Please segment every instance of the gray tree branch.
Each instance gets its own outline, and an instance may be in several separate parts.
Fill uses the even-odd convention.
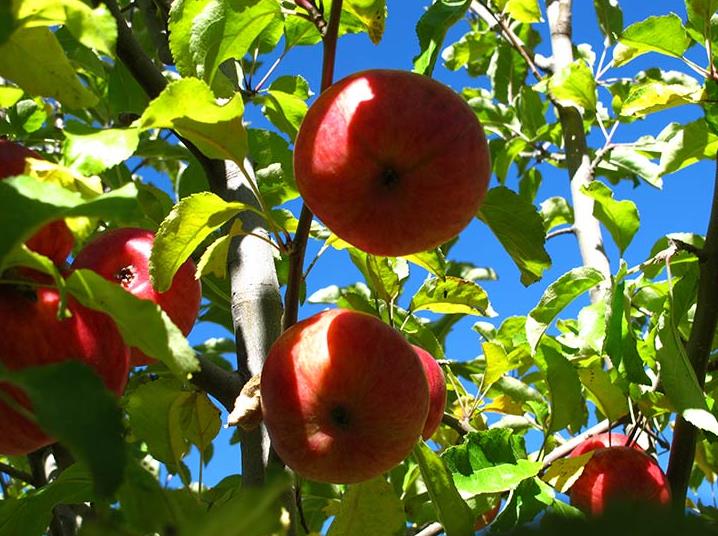
[[[582,116],[577,108],[561,106],[555,103],[562,127],[566,156],[566,161],[570,178],[570,186],[575,218],[573,227],[578,243],[583,263],[600,271],[609,282],[611,273],[609,261],[604,249],[602,233],[599,222],[593,215],[594,200],[581,192],[583,186],[590,184],[594,179],[590,156],[588,151]],[[554,72],[557,72],[574,61],[572,38],[572,22],[571,18],[572,0],[547,0],[547,14],[551,37],[552,54],[554,62]],[[603,294],[600,288],[592,293],[592,300],[595,301]]]

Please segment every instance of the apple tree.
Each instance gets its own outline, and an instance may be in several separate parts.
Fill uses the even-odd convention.
[[[633,252],[629,246],[653,224],[639,217],[640,204],[689,169],[701,174],[718,155],[718,0],[644,2],[544,0],[7,0],[0,8],[0,534],[237,535],[297,534],[462,536],[477,531],[560,534],[586,530],[710,533],[718,515],[706,499],[718,476],[715,335],[718,312],[718,191],[713,184],[699,234],[676,228],[650,236],[651,251]],[[371,436],[352,436],[350,402],[330,400],[332,423],[347,430],[332,470],[319,420],[285,420],[301,401],[312,407],[349,392],[381,397],[360,405]],[[399,95],[368,120],[356,119],[383,95],[367,74],[359,100],[312,108],[345,74],[392,67],[400,75],[386,87]],[[516,296],[536,295],[524,310],[495,310],[489,290],[503,287]],[[390,459],[385,421],[398,428],[397,407],[410,425]],[[360,188],[362,172],[381,167],[382,193]],[[409,161],[428,168],[414,189],[398,170]],[[449,95],[449,101],[420,101],[422,84]],[[375,362],[371,381],[354,369],[361,360]],[[397,208],[389,198],[405,194],[418,203]],[[483,254],[482,243],[492,243],[507,262]],[[272,382],[261,380],[266,357],[272,356]],[[359,318],[339,328],[324,319]],[[411,236],[431,237],[417,250]],[[673,214],[700,209],[675,204]],[[327,182],[307,187],[308,174]],[[135,248],[124,235],[144,237]],[[448,236],[438,232],[456,219]],[[312,433],[316,443],[298,445]]]

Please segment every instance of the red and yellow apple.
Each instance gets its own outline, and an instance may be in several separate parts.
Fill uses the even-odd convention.
[[[0,363],[9,370],[15,370],[70,360],[79,360],[94,369],[109,389],[119,395],[123,392],[128,376],[129,362],[129,351],[111,318],[103,313],[86,308],[70,297],[67,305],[72,317],[58,320],[59,293],[54,289],[41,287],[36,289],[0,285]],[[0,383],[0,455],[24,455],[53,441],[38,426],[7,403],[9,399],[30,410],[27,398],[20,389],[5,383]]]
[[[176,273],[169,289],[164,292],[158,292],[151,283],[149,271],[149,260],[155,236],[154,231],[138,228],[121,228],[108,231],[100,235],[89,243],[79,252],[72,265],[73,269],[87,268],[94,271],[106,279],[117,283],[138,298],[152,301],[161,307],[182,332],[185,336],[190,332],[197,318],[201,300],[201,282],[195,278],[196,266],[190,258],[182,265]],[[151,363],[155,360],[135,348],[131,349],[131,366],[137,366]]]
[[[593,455],[584,467],[582,473],[568,492],[572,505],[589,515],[596,516],[602,514],[611,503],[634,503],[660,506],[669,505],[671,498],[670,489],[666,478],[658,464],[653,458],[638,448],[623,446],[613,446],[593,450]]]
[[[474,112],[463,99],[447,86],[422,75],[399,70],[366,70],[352,75],[336,83],[321,94],[309,109],[300,127],[295,143],[294,168],[297,185],[306,204],[325,225],[340,238],[369,253],[385,256],[407,255],[435,247],[451,239],[466,227],[475,215],[487,188],[490,174],[490,155],[484,131]]]
[[[74,243],[74,237],[64,220],[56,220],[45,225],[27,240],[26,244],[29,249],[48,257],[59,267],[63,264],[72,250]],[[21,145],[4,139],[0,139],[0,180],[13,176],[23,174],[25,169],[25,162],[27,158],[42,159],[39,154]]]
[[[306,478],[333,483],[352,483],[370,479],[390,469],[409,455],[424,429],[429,407],[429,394],[426,376],[417,354],[400,333],[372,316],[356,311],[336,309],[317,314],[296,324],[284,332],[272,346],[262,371],[260,388],[263,417],[274,449],[287,466]]]
[[[422,364],[427,378],[429,389],[429,409],[428,413],[422,434],[423,439],[429,439],[437,430],[441,422],[446,404],[447,396],[445,378],[442,369],[431,354],[419,346],[412,345]]]

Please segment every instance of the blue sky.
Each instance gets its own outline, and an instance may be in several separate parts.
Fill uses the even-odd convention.
[[[641,227],[624,257],[632,266],[646,259],[655,241],[667,233],[682,232],[704,233],[708,218],[713,181],[713,164],[704,162],[665,178],[662,191],[643,183],[636,190],[628,180],[614,189],[616,199],[633,199],[637,204],[641,218]],[[497,272],[499,279],[482,283],[499,317],[489,320],[496,325],[510,315],[524,315],[536,304],[547,284],[581,262],[575,240],[570,234],[554,238],[546,246],[554,264],[541,281],[527,288],[520,283],[518,271],[509,257],[485,225],[476,220],[466,230],[450,256],[455,259],[471,261],[480,266],[490,266]],[[365,34],[341,38],[337,53],[336,79],[357,71],[370,68],[393,68],[411,70],[413,58],[418,52],[415,24],[431,0],[391,0],[384,39],[375,47]],[[344,285],[360,281],[361,277],[344,252],[329,251],[321,257],[311,273],[307,285],[308,295],[331,284]],[[620,142],[631,141],[644,134],[656,135],[670,121],[685,123],[702,115],[697,106],[683,106],[619,128],[614,140]],[[321,66],[321,46],[292,50],[277,70],[276,75],[300,74],[308,80],[312,89],[318,91]],[[225,476],[239,471],[239,446],[227,446],[232,430],[223,430],[216,444],[215,456],[204,474],[205,483],[212,485]],[[446,352],[450,359],[470,359],[481,353],[480,338],[471,328],[474,322],[485,319],[473,317],[462,320],[448,338]],[[593,11],[593,1],[575,0],[574,5],[574,41],[591,43],[598,55],[602,51],[602,42]],[[649,2],[623,0],[624,26],[654,14],[665,14],[672,10],[685,19],[683,3],[676,0],[653,0]],[[569,196],[566,171],[543,166],[544,180],[536,201],[556,195]],[[650,53],[615,72],[615,76],[631,76],[649,65],[688,72],[681,62]],[[449,72],[438,63],[433,76],[456,89],[486,85],[486,80],[470,79],[464,71]],[[199,324],[190,335],[191,342],[199,343],[210,337],[229,335],[215,325]],[[425,272],[414,267],[405,291],[406,296],[411,296],[425,278]],[[614,270],[620,257],[607,232],[604,237]],[[247,111],[247,118],[257,127],[267,126],[255,106]],[[452,29],[445,43],[457,41],[469,26],[463,22]],[[324,307],[306,304],[300,310],[300,319],[313,314]],[[588,142],[595,147],[604,144],[601,132],[592,132]],[[548,36],[543,33],[544,42],[537,52],[550,56]],[[509,174],[508,187],[517,188],[516,169]],[[307,263],[317,251],[319,244],[309,243]],[[194,453],[187,461],[196,477],[197,459]],[[599,90],[599,97],[605,104],[610,102],[607,90]],[[693,50],[691,56],[700,64],[706,63],[704,57]],[[580,303],[565,314],[576,315]],[[491,186],[497,186],[496,178],[492,178]]]

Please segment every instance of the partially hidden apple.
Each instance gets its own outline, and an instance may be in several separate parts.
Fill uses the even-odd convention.
[[[656,461],[649,455],[640,449],[626,446],[613,446],[594,449],[593,455],[584,467],[582,473],[568,492],[572,505],[578,508],[588,515],[596,516],[601,514],[612,504],[643,504],[655,506],[664,506],[670,504],[671,494],[667,479]]]
[[[429,439],[437,430],[441,422],[446,404],[447,396],[445,378],[442,369],[431,354],[419,346],[413,345],[412,346],[420,359],[427,377],[429,388],[429,409],[428,413],[422,434],[423,439]]]
[[[488,185],[490,173],[490,155],[484,131],[475,114],[465,101],[450,88],[425,76],[400,70],[366,70],[345,78],[324,91],[310,107],[300,127],[295,143],[294,168],[297,185],[305,203],[324,224],[340,238],[366,252],[384,256],[402,256],[433,248],[453,238],[468,225],[477,212]]]
[[[319,313],[296,324],[284,332],[272,346],[262,371],[260,388],[263,417],[274,449],[287,466],[308,479],[336,483],[352,483],[370,479],[390,469],[408,456],[419,439],[425,426],[429,405],[428,383],[421,362],[410,344],[394,329],[368,314],[349,310],[335,309]]]
[[[483,529],[487,527],[497,516],[500,510],[501,503],[499,502],[494,507],[480,515],[476,520],[474,526],[474,530],[478,531]]]
[[[89,309],[69,298],[67,306],[72,316],[61,320],[57,318],[60,297],[56,289],[42,287],[34,289],[0,285],[0,363],[9,370],[15,370],[70,360],[78,360],[93,368],[107,387],[117,395],[121,395],[127,381],[129,366],[129,351],[111,318],[103,313]],[[31,411],[27,397],[21,390],[6,383],[0,383],[0,455],[23,455],[51,443],[53,439],[47,435],[34,423],[11,406],[10,400]]]
[[[27,247],[33,251],[49,257],[56,265],[61,266],[66,260],[74,245],[74,237],[64,220],[56,220],[47,224],[40,229],[26,241]],[[0,138],[0,180],[25,173],[25,159],[30,158],[42,159],[39,154],[19,144]]]
[[[630,443],[630,438],[624,434],[612,432],[604,432],[587,438],[571,451],[570,456],[575,457],[596,449],[614,446],[630,446],[639,450],[643,450],[635,441]]]
[[[158,292],[152,285],[149,272],[149,260],[156,233],[145,229],[128,227],[110,230],[98,236],[81,249],[72,264],[73,269],[91,269],[106,279],[117,283],[138,298],[152,301],[163,309],[185,336],[190,332],[197,318],[201,300],[201,282],[195,278],[196,266],[190,258],[183,264],[176,273],[169,289],[164,292]],[[153,356],[147,356],[136,348],[131,348],[131,366],[138,366],[155,362]]]

